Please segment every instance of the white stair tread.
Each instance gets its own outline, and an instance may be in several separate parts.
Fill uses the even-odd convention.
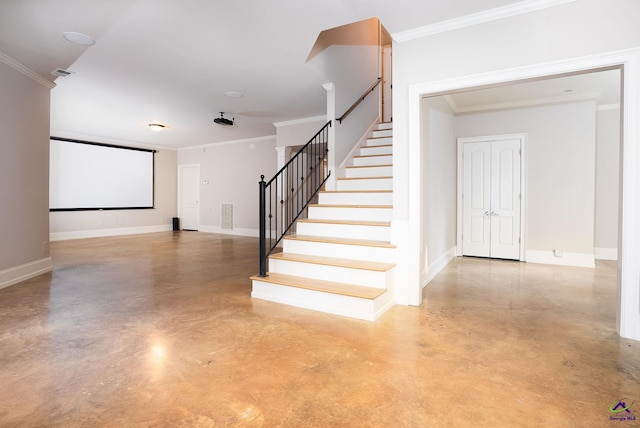
[[[303,223],[311,223],[330,224],[347,225],[370,226],[390,227],[392,223],[388,222],[373,221],[347,220],[343,220],[321,219],[299,219],[298,222]]]
[[[381,209],[379,208],[390,209],[394,207],[391,205],[350,205],[330,204],[309,204],[308,207],[329,208],[346,208],[344,209],[362,208],[366,209],[368,208]]]
[[[336,179],[338,180],[366,180],[385,179],[391,179],[394,177],[390,176],[374,176],[372,177],[346,177]]]
[[[387,147],[391,147],[394,145],[390,144],[385,144],[383,145],[370,146],[364,145],[365,146],[360,146],[360,148],[376,148]],[[389,138],[387,137],[386,137],[384,138]]]
[[[388,248],[396,248],[396,246],[387,241],[381,241],[357,239],[350,239],[330,237],[311,236],[303,235],[288,235],[283,239],[290,240],[325,243],[361,246]]]
[[[381,164],[377,165],[364,165],[352,166],[348,166],[346,167],[347,169],[352,168],[372,168],[387,167],[391,167],[394,165],[390,164]]]
[[[391,193],[394,191],[390,190],[333,190],[331,191],[322,191],[319,193],[329,194],[348,193],[346,194],[360,193],[364,193],[368,194],[373,193]]]
[[[330,257],[318,256],[290,253],[276,253],[278,254],[273,254],[268,258],[289,261],[306,263],[330,266],[344,267],[353,269],[370,270],[370,271],[385,272],[396,266],[392,263],[385,263],[348,259]]]
[[[371,155],[361,155],[353,156],[354,160],[356,158],[369,158],[382,157],[393,156],[390,154],[373,154]],[[377,147],[381,147],[383,146],[379,146]]]
[[[328,281],[319,280],[281,274],[274,273],[270,273],[265,277],[254,276],[250,278],[255,281],[259,281],[322,292],[342,295],[371,300],[373,300],[385,293],[385,289]]]

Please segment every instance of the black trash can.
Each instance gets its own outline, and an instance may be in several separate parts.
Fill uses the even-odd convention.
[[[172,221],[173,227],[173,231],[179,231],[180,229],[180,222],[178,217],[173,217]]]

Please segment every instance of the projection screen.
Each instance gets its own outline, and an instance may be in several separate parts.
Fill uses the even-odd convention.
[[[154,150],[51,137],[50,142],[50,211],[106,210],[125,209],[150,209],[154,207]]]

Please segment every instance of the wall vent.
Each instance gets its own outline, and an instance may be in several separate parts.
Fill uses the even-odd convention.
[[[231,230],[234,228],[233,219],[233,213],[234,207],[233,203],[221,203],[221,230]]]
[[[52,75],[60,77],[66,77],[72,74],[74,72],[59,68],[57,68],[51,72]]]

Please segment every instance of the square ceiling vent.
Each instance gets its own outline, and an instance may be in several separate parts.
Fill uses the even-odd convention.
[[[59,68],[55,68],[50,74],[51,74],[58,77],[66,77],[74,73],[71,71]]]

